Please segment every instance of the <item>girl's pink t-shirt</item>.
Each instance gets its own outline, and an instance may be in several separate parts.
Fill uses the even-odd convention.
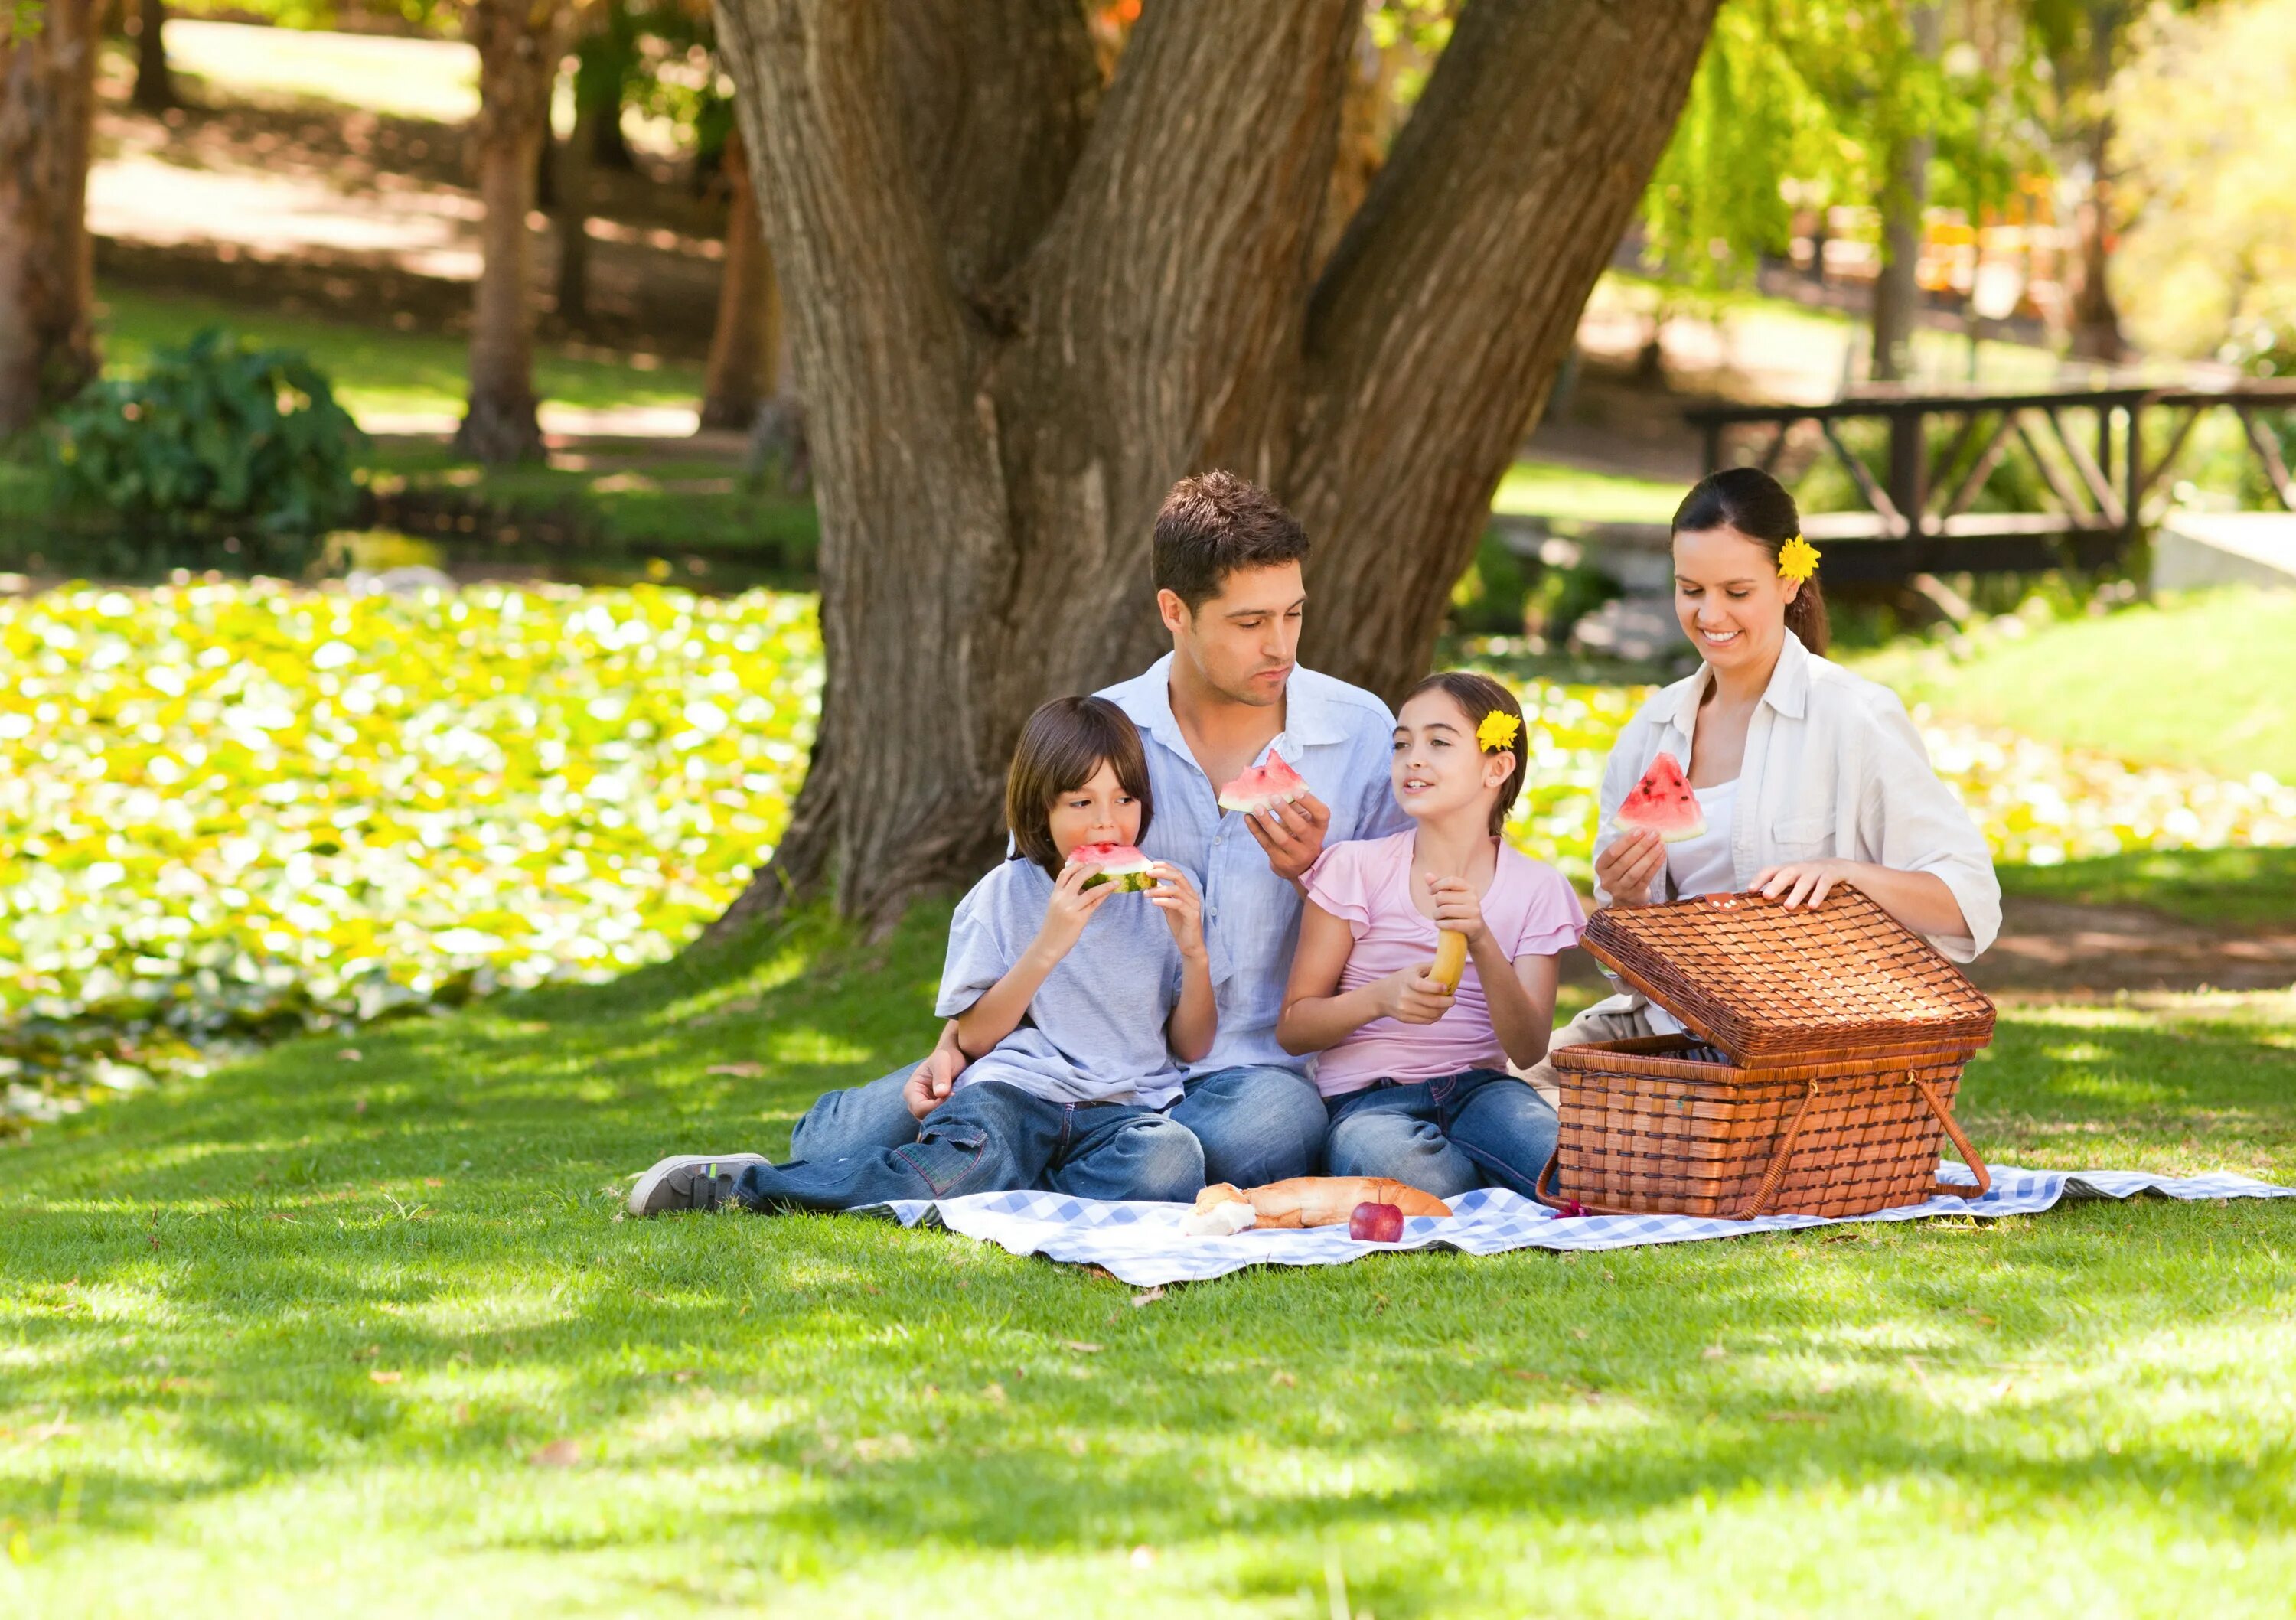
[[[1340,843],[1324,852],[1303,880],[1311,901],[1349,924],[1355,943],[1339,982],[1341,994],[1402,970],[1431,963],[1439,940],[1436,924],[1413,904],[1414,830],[1385,839]],[[1440,1078],[1477,1068],[1505,1068],[1505,1060],[1472,957],[1448,1010],[1432,1025],[1407,1026],[1385,1016],[1364,1025],[1319,1056],[1316,1083],[1326,1097],[1349,1094],[1385,1077],[1407,1082]],[[1578,896],[1559,872],[1501,842],[1492,886],[1480,901],[1485,921],[1510,961],[1526,954],[1554,954],[1577,944],[1586,926]]]

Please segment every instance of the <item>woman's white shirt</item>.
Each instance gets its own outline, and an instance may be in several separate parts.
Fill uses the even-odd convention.
[[[1992,944],[2000,926],[2000,890],[1985,841],[1953,792],[1931,768],[1923,741],[1896,693],[1811,653],[1788,631],[1770,682],[1751,720],[1731,816],[1727,888],[1743,891],[1765,867],[1832,857],[1936,875],[1952,891],[1970,931],[1958,937],[1931,937],[1931,942],[1953,961],[1969,961]],[[1660,752],[1669,752],[1688,770],[1700,706],[1714,673],[1702,664],[1699,672],[1657,692],[1622,732],[1609,757],[1601,790],[1597,850],[1619,837],[1618,807]],[[1663,899],[1681,893],[1669,861]],[[1597,887],[1598,903],[1611,899]]]
[[[1728,893],[1734,891],[1732,845],[1738,781],[1734,781],[1693,790],[1707,830],[1700,837],[1667,845],[1667,871],[1673,892],[1683,898],[1714,892]]]

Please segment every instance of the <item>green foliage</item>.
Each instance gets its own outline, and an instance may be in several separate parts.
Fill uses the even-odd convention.
[[[301,1612],[499,1613],[1228,1616],[1521,1615],[1782,1616],[2013,1613],[2038,1591],[2113,1616],[2278,1616],[2295,1585],[2295,1311],[2287,1204],[2076,1204],[2035,1219],[1863,1225],[1581,1256],[1402,1254],[1324,1270],[1259,1269],[1144,1298],[1109,1279],[930,1231],[850,1217],[612,1219],[623,1177],[671,1150],[784,1150],[795,1114],[824,1086],[858,1084],[922,1051],[947,912],[925,907],[889,940],[865,943],[809,917],[719,955],[364,1033],[291,1045],[208,1079],[36,1132],[0,1178],[0,1340],[9,1346],[0,1386],[0,1604],[23,1616],[164,1609],[172,1620]],[[2154,1006],[2010,1006],[1960,1105],[1980,1150],[2018,1165],[2241,1170],[2296,1181],[2296,1008],[2284,997],[2179,997]]]
[[[1718,13],[1682,118],[1644,194],[1644,220],[1650,259],[1672,280],[1702,291],[1750,282],[1760,256],[1784,252],[1792,217],[1787,187],[1800,202],[1880,204],[1897,180],[1894,154],[1917,137],[1932,142],[1930,200],[1977,211],[2007,198],[2021,168],[2041,158],[2026,132],[2034,62],[2021,53],[1988,55],[1962,42],[1933,54],[1917,48],[1909,7],[1836,0],[1727,0]]]
[[[366,441],[319,371],[297,351],[258,347],[209,328],[180,348],[161,349],[138,377],[99,380],[54,415],[50,432],[57,493],[68,509],[100,518],[134,549],[163,548],[178,559],[186,546],[231,550],[249,565],[295,569],[307,561],[318,539],[349,516],[358,500],[353,471]]]
[[[1515,635],[1523,633],[1526,600],[1534,565],[1517,556],[1495,530],[1486,530],[1479,542],[1475,557],[1452,591],[1447,628],[1459,634]]]

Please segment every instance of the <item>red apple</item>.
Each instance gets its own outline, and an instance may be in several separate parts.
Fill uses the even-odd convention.
[[[1351,1240],[1374,1242],[1394,1242],[1399,1240],[1404,1230],[1404,1216],[1398,1206],[1385,1203],[1365,1202],[1357,1205],[1351,1214],[1349,1229]]]

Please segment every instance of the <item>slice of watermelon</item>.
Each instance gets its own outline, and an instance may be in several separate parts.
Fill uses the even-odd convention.
[[[1702,808],[1679,764],[1669,752],[1660,752],[1620,807],[1617,819],[1623,827],[1656,831],[1667,844],[1703,837],[1707,830]]]
[[[1257,815],[1276,806],[1291,804],[1308,796],[1309,788],[1295,770],[1271,748],[1266,765],[1249,768],[1218,790],[1218,804],[1221,809]]]
[[[1077,846],[1070,854],[1069,863],[1090,865],[1097,869],[1081,886],[1086,889],[1103,884],[1113,885],[1119,892],[1146,890],[1153,887],[1155,880],[1149,871],[1151,861],[1139,848],[1127,844],[1103,843]]]

